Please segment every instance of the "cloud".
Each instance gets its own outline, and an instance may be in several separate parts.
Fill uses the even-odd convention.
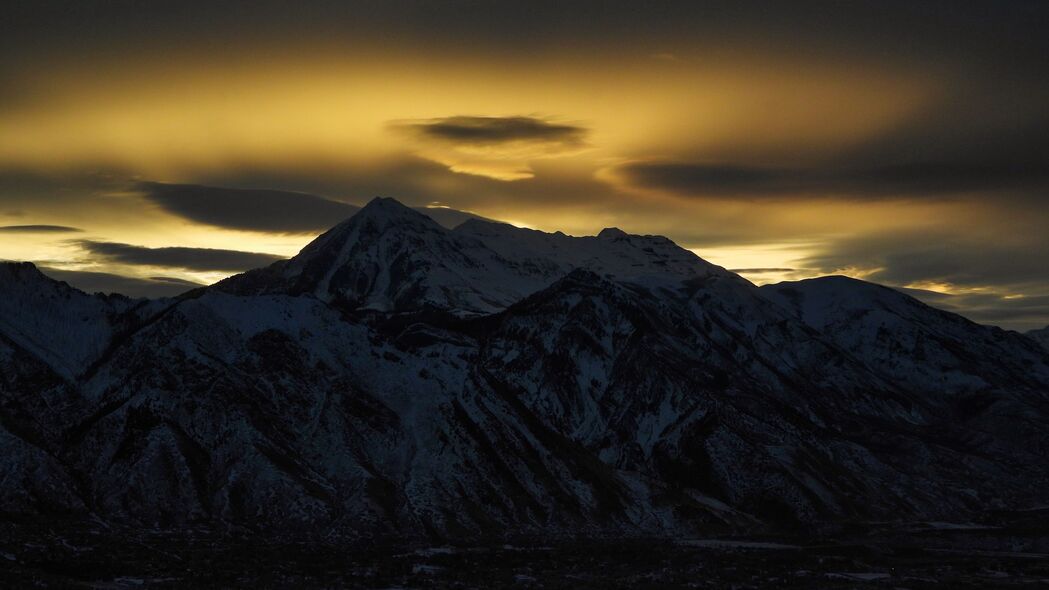
[[[276,190],[223,188],[188,184],[168,184],[147,182],[139,184],[145,198],[169,213],[203,224],[241,230],[294,234],[316,233],[328,229],[354,214],[360,208],[348,204],[305,193]]]
[[[759,274],[778,273],[793,272],[797,269],[791,268],[780,268],[770,267],[768,268],[750,268],[730,269],[730,271],[739,274]]]
[[[83,230],[74,227],[55,225],[11,225],[7,226],[0,226],[0,233],[69,233],[82,232]]]
[[[778,194],[797,190],[804,181],[796,171],[765,168],[743,165],[712,164],[675,162],[634,162],[619,166],[615,171],[617,175],[622,177],[634,187],[658,189],[689,196],[698,195]]]
[[[470,220],[493,221],[493,220],[469,212],[461,211],[442,206],[431,206],[427,207],[415,207],[414,209],[427,216],[446,228],[453,229]]]
[[[54,279],[65,282],[76,288],[89,293],[119,293],[133,298],[144,297],[154,298],[161,297],[173,297],[202,285],[188,281],[167,277],[138,278],[102,272],[63,270],[44,266],[37,266],[44,274]]]
[[[148,278],[150,281],[164,283],[172,285],[190,287],[188,288],[193,288],[201,286],[199,283],[176,277],[154,276]]]
[[[786,168],[757,166],[745,164],[712,164],[708,163],[640,161],[621,165],[612,172],[632,187],[664,191],[687,197],[738,197],[761,198],[790,196],[872,198],[925,196],[991,190],[1049,188],[1049,162],[919,161],[878,165],[837,167],[833,163],[823,168]]]
[[[484,176],[505,181],[528,179],[534,176],[530,161],[575,154],[587,148],[586,136],[590,132],[586,128],[533,117],[519,116],[505,117],[453,116],[435,119],[396,121],[390,123],[391,128],[408,134],[415,142],[414,148],[421,156],[444,165],[455,172]]]
[[[993,293],[963,294],[944,294],[926,291],[913,291],[909,293],[935,307],[961,314],[976,322],[998,326],[1023,332],[1049,325],[1049,294],[1018,297],[1008,297]]]
[[[461,199],[473,194],[493,195],[492,185],[503,185],[489,179],[454,174],[444,167],[425,160],[412,159],[401,161],[377,171],[358,171],[353,169],[288,171],[272,168],[264,170],[230,170],[220,177],[212,179],[218,183],[269,184],[277,186],[302,187],[320,192],[363,195],[391,195],[406,203],[423,202],[429,204],[416,209],[446,227],[453,228],[472,218],[487,219],[470,212],[432,204],[444,197]],[[356,213],[360,207],[306,193],[287,190],[260,190],[220,188],[203,185],[178,185],[154,183],[141,183],[147,191],[146,198],[155,203],[160,199],[177,202],[176,208],[164,208],[169,212],[191,220],[234,229],[247,229],[277,233],[320,233]],[[260,193],[266,193],[262,200],[273,206],[276,211],[260,213],[252,204]],[[214,195],[223,202],[216,211],[207,204],[202,195]],[[328,211],[333,203],[341,216],[332,221]],[[158,197],[154,193],[157,187],[168,194]]]
[[[199,184],[226,186],[264,186],[282,190],[303,191],[318,195],[346,195],[349,202],[362,203],[377,195],[393,197],[408,205],[424,206],[436,201],[463,210],[486,209],[489,213],[512,209],[516,206],[567,206],[589,204],[605,206],[617,195],[624,204],[636,204],[636,199],[615,192],[615,188],[594,178],[588,168],[584,173],[562,165],[556,160],[543,160],[533,163],[534,177],[516,182],[504,182],[485,176],[454,173],[446,166],[425,158],[407,155],[369,163],[368,165],[318,162],[308,166],[245,166],[224,168],[193,179]]]
[[[431,2],[312,2],[309,10],[290,10],[285,2],[254,2],[250,18],[245,18],[243,3],[186,0],[151,7],[135,3],[75,3],[60,10],[48,2],[22,3],[0,23],[0,31],[12,38],[12,61],[51,49],[70,51],[88,49],[111,40],[138,39],[143,50],[160,43],[212,47],[280,47],[285,51],[296,42],[319,39],[327,43],[371,39],[426,50],[428,55],[457,47],[474,55],[515,56],[600,48],[609,52],[626,48],[677,48],[680,43],[711,40],[734,45],[748,41],[782,50],[803,49],[849,54],[904,56],[918,62],[945,55],[959,59],[976,55],[995,64],[1011,65],[1007,58],[1040,64],[1047,44],[1041,27],[1047,10],[1040,1],[990,3],[937,0],[918,2],[899,0],[846,3],[825,0],[722,2],[662,2],[655,7],[622,0],[581,0],[574,2],[491,2],[481,11],[474,2],[457,2],[435,7]],[[3,87],[2,93],[15,93],[20,89]]]
[[[241,271],[266,266],[283,258],[270,254],[219,249],[180,247],[150,248],[119,243],[84,240],[74,242],[95,257],[111,263],[179,268],[194,271]]]
[[[424,138],[435,139],[457,144],[482,145],[488,146],[516,142],[529,142],[575,149],[585,145],[586,128],[570,125],[553,123],[539,118],[518,116],[507,117],[453,116],[419,121],[395,122],[394,127],[412,132]]]
[[[1049,252],[1049,236],[989,237],[980,233],[931,232],[923,231],[891,231],[837,240],[827,244],[823,252],[803,260],[804,265],[830,272],[851,266],[876,269],[870,276],[874,279],[892,284],[937,283],[974,287],[990,285],[1017,285],[1042,281],[1049,273],[1049,258],[1035,253]]]
[[[862,278],[896,287],[911,287],[907,292],[933,305],[960,313],[976,321],[990,323],[1013,329],[1024,330],[1049,324],[1049,287],[1042,277],[1049,276],[1049,258],[1040,254],[1049,251],[1049,236],[1021,233],[1007,237],[996,232],[990,237],[982,233],[911,231],[892,231],[837,240],[826,244],[821,252],[798,261],[798,265],[822,274],[836,274],[851,268],[868,269]]]

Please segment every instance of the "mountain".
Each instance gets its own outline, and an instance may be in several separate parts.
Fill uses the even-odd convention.
[[[900,386],[918,387],[922,391],[937,390],[953,395],[996,395],[1007,392],[1040,393],[1049,379],[1044,362],[1045,352],[1018,333],[976,324],[960,316],[933,308],[904,293],[882,286],[841,276],[833,276],[764,286],[760,289],[768,297],[794,312],[797,317],[874,370],[893,379]],[[1010,355],[999,354],[1004,349],[1010,350]]]
[[[207,224],[253,230],[292,231],[307,231],[315,224],[351,215],[359,211],[359,207],[303,193],[245,189],[231,189],[193,185],[168,185],[149,183],[152,196],[173,212]],[[136,297],[159,298],[176,296],[200,285],[180,279],[159,277],[139,278],[98,272],[39,267],[45,275],[87,292],[117,293]],[[444,227],[452,229],[472,220],[489,221],[478,215],[445,207],[432,206],[412,208]],[[291,208],[302,209],[303,218],[289,222],[286,211]],[[221,213],[214,217],[202,214],[218,202],[224,202]],[[252,210],[254,217],[246,221],[234,221],[245,210]]]
[[[48,279],[27,264],[0,266],[0,467],[0,511],[14,519],[79,518],[148,527],[200,526],[259,534],[349,540],[382,536],[449,539],[513,533],[674,535],[698,531],[808,530],[842,523],[908,519],[966,522],[991,509],[1020,509],[1042,504],[1049,475],[1049,356],[1021,335],[980,326],[889,289],[837,277],[760,288],[659,236],[636,236],[612,228],[587,238],[545,233],[477,219],[450,229],[392,199],[377,199],[309,244],[295,257],[168,300],[145,301],[87,295]]]
[[[1039,329],[1028,331],[1026,335],[1038,342],[1049,351],[1049,326]]]
[[[629,236],[618,230],[606,230],[596,237],[577,238],[522,229],[506,224],[473,219],[450,231],[430,218],[391,199],[373,200],[359,213],[320,236],[293,259],[222,281],[217,288],[235,294],[281,293],[297,295],[306,293],[343,307],[384,311],[406,311],[432,307],[463,315],[493,313],[548,285],[574,268],[587,268],[599,273],[630,280],[674,281],[716,273],[729,274],[659,236]]]
[[[414,207],[415,210],[429,217],[442,226],[449,229],[453,229],[468,221],[474,220],[487,221],[491,220],[470,212],[458,210],[443,206],[430,206],[426,207]]]

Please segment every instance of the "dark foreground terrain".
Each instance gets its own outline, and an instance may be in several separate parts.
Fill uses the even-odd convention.
[[[930,523],[873,527],[821,537],[707,538],[668,540],[563,539],[539,543],[521,539],[464,545],[410,546],[383,544],[353,549],[333,545],[251,541],[235,537],[210,535],[203,531],[177,535],[83,528],[77,529],[4,524],[0,540],[0,587],[81,588],[175,588],[198,587],[310,588],[354,587],[371,588],[754,588],[928,588],[1049,587],[1049,514],[1048,510],[995,515],[995,525]]]

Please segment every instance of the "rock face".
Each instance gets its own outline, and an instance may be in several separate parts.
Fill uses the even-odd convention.
[[[473,219],[451,231],[394,201],[381,198],[315,240],[297,256],[171,300],[141,301],[86,295],[40,275],[30,264],[0,266],[0,510],[11,517],[97,518],[142,526],[245,528],[268,534],[353,538],[378,535],[460,537],[505,533],[677,533],[699,530],[751,530],[885,519],[965,520],[981,510],[1044,505],[1049,468],[1049,355],[1026,337],[973,323],[883,287],[836,277],[759,288],[662,238],[609,230],[581,239]]]
[[[1041,345],[1047,350],[1049,350],[1049,325],[1048,327],[1029,331],[1025,335],[1033,339]]]

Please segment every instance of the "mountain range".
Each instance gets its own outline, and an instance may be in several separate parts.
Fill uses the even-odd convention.
[[[86,294],[45,276],[30,263],[0,264],[0,512],[14,520],[57,518],[167,528],[195,526],[330,539],[474,537],[514,533],[667,535],[698,531],[792,530],[889,520],[968,522],[989,511],[1043,506],[1049,472],[1049,352],[1032,336],[979,325],[891,289],[842,276],[758,286],[658,236],[631,235],[613,227],[587,238],[535,231],[473,217],[451,229],[392,199],[378,198],[309,244],[298,255],[168,300]]]

